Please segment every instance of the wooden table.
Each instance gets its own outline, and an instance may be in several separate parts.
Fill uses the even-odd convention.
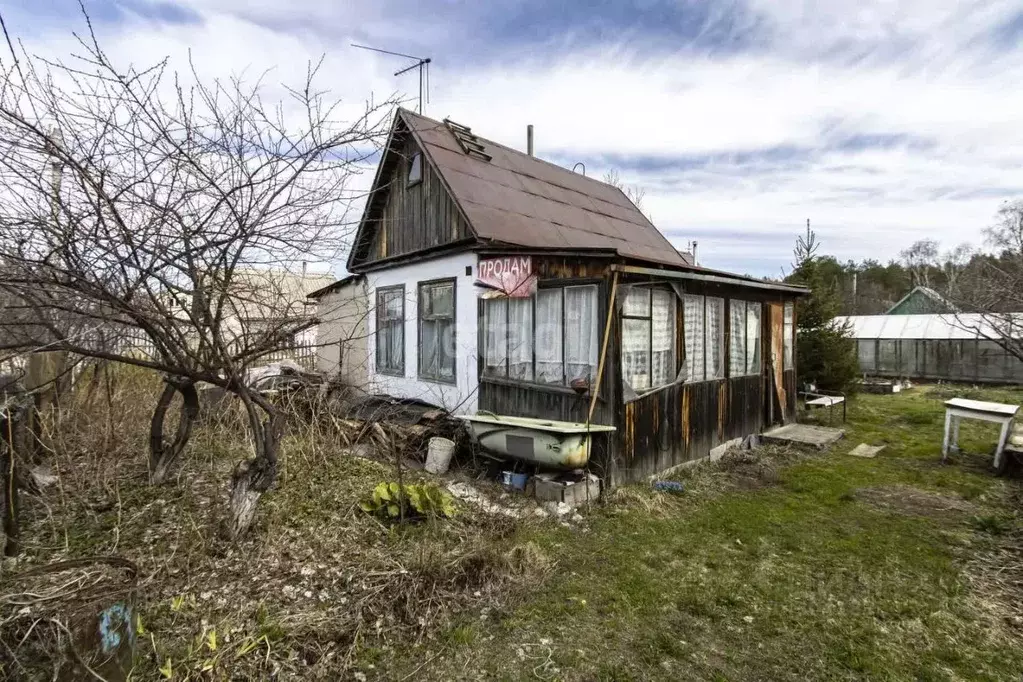
[[[997,423],[1001,424],[1001,432],[995,453],[994,466],[997,470],[1009,434],[1011,423],[1019,408],[1019,406],[957,398],[945,401],[946,411],[944,438],[942,453],[942,462],[946,461],[950,446],[954,451],[958,452],[959,423],[961,419],[973,419]]]

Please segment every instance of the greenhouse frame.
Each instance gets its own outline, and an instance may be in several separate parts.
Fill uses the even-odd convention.
[[[1002,383],[1023,384],[1023,362],[1005,350],[999,340],[1002,336],[991,319],[981,314],[952,313],[946,314],[886,315],[854,316],[835,318],[838,323],[847,322],[857,343],[857,353],[860,370],[864,375],[871,376],[986,383]],[[1011,327],[1016,330],[1023,321],[1023,314],[1013,314]]]

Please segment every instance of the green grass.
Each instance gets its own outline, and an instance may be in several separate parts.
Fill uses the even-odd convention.
[[[593,513],[582,527],[551,527],[523,532],[559,563],[551,578],[515,609],[502,614],[463,613],[462,622],[434,642],[398,651],[393,661],[395,678],[414,672],[419,679],[736,680],[901,680],[1018,679],[1023,673],[1023,648],[1001,621],[983,610],[964,575],[964,562],[995,538],[1019,528],[1019,518],[1007,500],[1013,483],[994,478],[986,469],[997,431],[987,425],[964,421],[960,441],[965,453],[946,466],[938,464],[943,423],[942,393],[937,389],[919,389],[897,396],[860,396],[850,405],[847,439],[822,456],[792,458],[756,490],[727,486],[728,470],[705,467],[682,474],[693,482],[684,496],[668,497],[637,489],[625,497],[645,503],[611,505]],[[843,454],[859,442],[889,445],[877,459],[859,459]],[[1020,402],[1023,392],[972,389],[976,396]]]

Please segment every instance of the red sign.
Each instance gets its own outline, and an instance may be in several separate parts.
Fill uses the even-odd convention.
[[[536,276],[533,274],[531,256],[507,256],[495,258],[479,260],[477,283],[490,288],[512,298],[528,298],[536,292]]]

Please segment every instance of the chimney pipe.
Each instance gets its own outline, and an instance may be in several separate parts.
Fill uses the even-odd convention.
[[[694,265],[698,265],[697,256],[697,249],[698,243],[695,239],[691,243],[692,246],[691,249]]]
[[[534,129],[532,124],[527,124],[527,152],[530,157],[534,156]]]

